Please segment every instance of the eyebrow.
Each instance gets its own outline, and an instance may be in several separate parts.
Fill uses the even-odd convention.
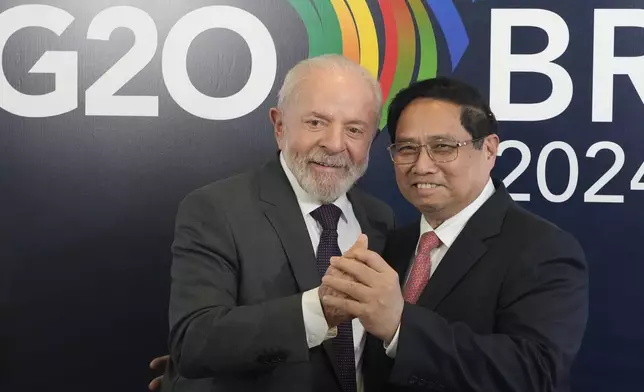
[[[409,138],[396,138],[395,142],[398,143],[417,143],[417,139]]]
[[[312,111],[307,114],[304,116],[313,116],[321,118],[327,121],[331,121],[332,116],[316,111]],[[347,124],[356,124],[365,127],[369,125],[364,121],[358,119],[355,119],[348,121]]]
[[[365,127],[369,126],[368,125],[365,121],[354,119],[356,120],[351,120],[346,123],[349,124],[356,124]]]
[[[456,140],[452,137],[447,135],[435,135],[428,138],[432,141],[444,139],[445,140],[452,140],[450,141]],[[402,142],[411,143],[420,143],[418,139],[416,138],[411,138],[407,137],[409,138],[397,138],[396,141],[398,143],[404,143]]]
[[[331,117],[330,115],[324,114],[320,112],[314,111],[312,111],[308,113],[304,116],[313,116],[321,118],[327,121],[330,121]]]

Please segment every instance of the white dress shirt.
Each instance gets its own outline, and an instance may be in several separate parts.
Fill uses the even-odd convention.
[[[474,214],[495,192],[495,188],[491,179],[489,179],[481,194],[470,204],[460,212],[442,223],[438,228],[434,229],[430,226],[424,216],[420,220],[420,234],[414,255],[414,260],[419,248],[420,236],[433,230],[441,242],[439,246],[430,251],[431,266],[430,277],[435,271],[442,259],[454,242],[469,220]],[[392,340],[389,345],[385,345],[386,353],[389,357],[394,358],[396,353],[400,328],[400,324]],[[411,271],[413,264],[413,259],[412,264],[408,270]],[[409,274],[408,272],[405,282]]]
[[[330,329],[325,318],[318,294],[318,287],[302,294],[302,307],[308,347],[312,348],[318,346],[328,339],[336,336],[336,328]],[[291,171],[288,167],[282,154],[280,154],[280,161],[284,171],[294,191],[308,230],[314,252],[316,253],[323,227],[309,214],[323,204],[304,191]],[[338,223],[338,243],[340,250],[344,253],[355,243],[361,233],[361,229],[347,196],[343,193],[333,204],[340,208],[342,213]],[[356,317],[352,322],[357,384],[359,392],[363,391],[362,371],[361,373],[362,355],[366,336],[364,328]]]

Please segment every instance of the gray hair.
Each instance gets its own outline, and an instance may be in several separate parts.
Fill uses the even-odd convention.
[[[350,71],[361,77],[368,83],[372,90],[376,103],[375,111],[377,118],[377,124],[379,123],[382,109],[382,94],[380,86],[378,82],[367,69],[346,57],[338,54],[326,54],[319,56],[313,57],[302,60],[289,70],[278,93],[278,108],[283,109],[289,102],[295,98],[297,86],[307,75],[312,69],[337,70]]]

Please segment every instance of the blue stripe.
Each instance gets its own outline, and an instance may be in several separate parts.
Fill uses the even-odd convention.
[[[452,0],[426,0],[426,2],[434,14],[443,32],[447,43],[452,65],[452,72],[456,68],[469,44],[469,38],[462,20]]]

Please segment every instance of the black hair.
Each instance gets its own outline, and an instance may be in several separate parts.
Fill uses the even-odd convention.
[[[477,89],[470,85],[458,80],[446,77],[437,77],[430,79],[418,81],[401,90],[393,99],[388,110],[387,128],[392,142],[395,142],[397,124],[404,109],[417,99],[428,98],[448,102],[460,106],[461,110],[460,122],[474,140],[497,133],[498,124],[489,106]],[[482,144],[481,139],[473,145],[479,149]]]

